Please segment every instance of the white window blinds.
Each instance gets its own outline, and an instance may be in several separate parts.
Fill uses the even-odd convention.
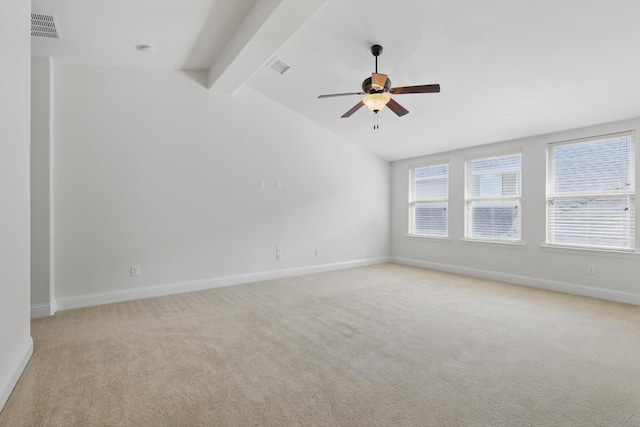
[[[416,167],[410,168],[409,222],[409,234],[443,237],[448,237],[448,181],[449,167],[448,163]]]
[[[520,203],[521,193],[521,153],[514,153],[505,155],[468,160],[465,164],[466,175],[465,180],[465,238],[470,239],[515,242],[521,239]]]
[[[635,248],[635,174],[633,136],[631,132],[617,134],[575,141],[557,143],[548,145],[547,190],[547,244],[579,247],[630,250]]]

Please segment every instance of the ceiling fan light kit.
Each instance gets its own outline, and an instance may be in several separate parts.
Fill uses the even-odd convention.
[[[378,73],[377,60],[383,50],[382,46],[376,44],[371,47],[371,52],[375,58],[375,72],[369,77],[364,80],[362,84],[362,92],[344,93],[340,93],[324,95],[320,95],[319,98],[323,98],[352,95],[365,95],[361,101],[340,117],[345,118],[349,117],[364,105],[376,114],[386,106],[400,117],[410,112],[390,97],[388,93],[396,95],[402,94],[423,93],[436,93],[440,92],[440,88],[439,84],[399,87],[391,87],[391,81],[386,74]],[[378,128],[377,121],[374,121],[374,129]]]
[[[374,93],[365,96],[362,101],[372,112],[376,113],[384,108],[390,100],[390,96],[385,93]]]

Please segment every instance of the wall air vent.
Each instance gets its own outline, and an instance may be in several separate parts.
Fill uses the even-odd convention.
[[[56,38],[60,38],[60,34],[57,23],[55,15],[33,12],[31,14],[31,36],[35,37]]]

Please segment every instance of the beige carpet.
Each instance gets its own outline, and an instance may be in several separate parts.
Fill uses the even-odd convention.
[[[33,321],[34,355],[0,417],[0,426],[277,426],[281,425],[354,426],[640,426],[640,308],[397,265],[387,264],[132,302],[61,312],[52,317]]]

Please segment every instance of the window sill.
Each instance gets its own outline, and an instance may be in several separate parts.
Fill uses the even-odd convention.
[[[526,247],[522,241],[517,242],[509,241],[482,240],[476,239],[461,239],[461,242],[465,244],[477,245],[481,245],[483,246],[488,245],[492,245],[500,247],[507,247],[517,249],[523,249]]]
[[[451,241],[451,237],[446,237],[432,236],[426,235],[410,234],[406,234],[405,237],[407,238],[423,240],[427,240],[446,241]]]
[[[589,248],[585,248],[569,246],[543,245],[540,247],[546,251],[560,253],[570,253],[584,255],[591,254],[595,256],[601,256],[617,258],[637,259],[640,258],[640,253],[636,251],[632,250],[627,251],[623,250]]]

